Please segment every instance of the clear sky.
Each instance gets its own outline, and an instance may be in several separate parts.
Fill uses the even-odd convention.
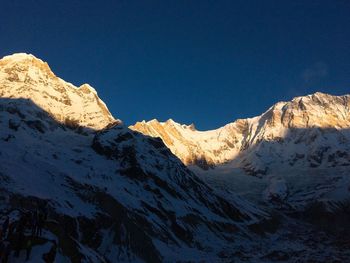
[[[315,1],[311,0],[293,1],[270,0],[244,1],[195,1],[185,0],[167,1],[127,0],[123,1],[29,0],[0,1],[0,57],[20,51],[30,53],[48,62],[56,75],[76,85],[88,83],[95,87],[115,117],[122,119],[127,124],[155,118],[162,120],[171,118],[179,122],[189,124],[194,122],[198,129],[209,129],[218,127],[239,118],[251,117],[260,114],[277,101],[290,99],[295,96],[321,91],[334,94],[350,94],[350,0]]]

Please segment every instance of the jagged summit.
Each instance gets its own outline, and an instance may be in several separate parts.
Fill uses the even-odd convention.
[[[46,74],[52,78],[56,77],[54,73],[52,71],[47,63],[31,54],[21,53],[14,53],[16,54],[6,56],[1,59],[0,62],[0,67],[3,67],[7,69],[7,72],[27,72],[32,74],[29,76],[33,76],[36,71],[37,74],[38,70]]]
[[[64,123],[68,122],[76,125],[94,129],[102,129],[110,123],[116,121],[104,103],[98,96],[96,90],[86,83],[78,87],[61,79],[54,74],[47,63],[30,54],[19,53],[8,56],[6,56],[0,60],[0,96],[10,98],[23,98],[30,99],[49,113],[58,121]]]
[[[46,63],[40,59],[31,54],[25,53],[13,53],[15,54],[5,56],[0,60],[2,61],[11,62],[13,63],[20,62],[24,60],[32,60],[41,61],[42,63]]]

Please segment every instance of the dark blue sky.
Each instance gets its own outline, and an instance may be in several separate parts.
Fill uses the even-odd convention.
[[[56,1],[13,0],[0,2],[0,56],[21,52],[31,53],[48,62],[56,75],[76,85],[88,83],[95,87],[115,117],[121,118],[127,125],[140,120],[156,118],[160,120],[171,118],[182,123],[194,122],[199,129],[215,128],[239,118],[250,117],[261,113],[274,103],[281,100],[288,100],[295,96],[321,91],[336,94],[350,93],[350,0],[310,1],[187,1],[84,1],[64,0]]]

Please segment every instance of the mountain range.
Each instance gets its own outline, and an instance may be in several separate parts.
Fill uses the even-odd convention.
[[[169,149],[187,165],[196,165],[204,169],[224,164],[235,162],[237,167],[242,167],[255,175],[264,174],[267,167],[259,167],[253,159],[261,159],[260,156],[272,155],[274,162],[286,162],[293,166],[295,162],[302,161],[304,165],[314,167],[322,165],[330,166],[348,165],[350,160],[347,153],[349,136],[347,130],[350,126],[350,96],[333,96],[318,92],[311,95],[295,98],[288,102],[278,102],[261,115],[253,118],[241,119],[235,121],[215,130],[205,131],[197,131],[193,124],[188,126],[179,124],[170,119],[163,123],[156,120],[138,122],[129,128],[154,137],[160,137]],[[321,151],[318,147],[327,147],[328,144],[343,144],[344,148],[340,152],[336,152],[332,149],[322,156],[315,156],[315,151]],[[304,155],[306,148],[315,150]],[[251,156],[252,150],[259,155],[255,154],[258,158]],[[268,160],[259,160],[266,165]],[[277,143],[271,147],[267,145]],[[334,161],[340,157],[341,161]],[[283,148],[283,153],[278,148]],[[297,157],[303,154],[305,157]]]
[[[197,131],[194,125],[179,124],[170,119],[163,123],[156,120],[139,122],[129,127],[112,115],[93,87],[87,84],[77,87],[57,77],[46,63],[32,55],[22,53],[4,57],[0,61],[0,220],[7,216],[18,226],[24,214],[31,213],[43,205],[48,209],[48,215],[42,236],[34,238],[32,252],[29,262],[42,262],[42,256],[57,244],[56,262],[270,262],[274,261],[297,262],[344,262],[349,260],[350,178],[349,180],[350,148],[350,96],[333,96],[321,93],[295,98],[289,102],[279,102],[258,117],[238,120],[212,131]],[[9,262],[23,262],[24,254],[18,258],[11,254]],[[29,236],[28,228],[25,237]]]

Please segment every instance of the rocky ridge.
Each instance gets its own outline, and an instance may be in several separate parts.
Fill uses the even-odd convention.
[[[191,126],[182,125],[170,120],[161,123],[156,120],[138,122],[129,128],[154,137],[160,137],[171,150],[176,155],[187,165],[196,165],[205,169],[216,166],[233,162],[239,167],[254,170],[264,170],[254,164],[263,154],[256,153],[266,148],[274,154],[276,144],[282,144],[284,149],[289,149],[289,152],[277,153],[285,156],[275,159],[280,162],[295,163],[294,159],[306,159],[309,166],[319,166],[322,161],[314,154],[322,148],[333,148],[323,158],[323,164],[329,159],[331,165],[338,165],[331,160],[337,157],[342,159],[342,164],[349,163],[349,157],[346,150],[350,146],[349,142],[350,138],[348,131],[350,127],[350,95],[334,96],[318,92],[311,95],[293,98],[290,102],[278,102],[261,115],[253,118],[241,119],[214,130],[206,131],[197,131]],[[286,143],[293,144],[286,147]],[[311,150],[313,153],[304,153]]]

